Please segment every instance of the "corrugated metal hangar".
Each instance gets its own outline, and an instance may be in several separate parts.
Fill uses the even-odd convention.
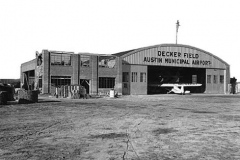
[[[54,88],[63,85],[83,85],[90,95],[103,94],[107,94],[110,89],[114,89],[120,95],[131,95],[135,94],[139,95],[154,94],[162,94],[169,93],[174,85],[181,86],[185,85],[185,89],[193,93],[207,93],[224,94],[228,93],[228,85],[230,82],[230,66],[225,61],[214,55],[201,49],[187,45],[173,44],[159,44],[161,45],[156,45],[108,55],[81,53],[75,54],[72,52],[64,52],[43,50],[42,53],[36,53],[36,59],[32,60],[21,65],[21,81],[23,86],[26,83],[36,89],[40,89],[42,93],[54,93]]]

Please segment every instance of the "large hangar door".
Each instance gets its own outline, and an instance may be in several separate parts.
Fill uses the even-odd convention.
[[[177,67],[157,66],[148,66],[148,94],[166,94],[170,89],[171,91],[171,87],[161,87],[162,84],[170,83],[171,84],[186,84],[199,83],[203,85],[199,87],[185,87],[185,90],[188,90],[192,93],[202,93],[205,91],[206,85],[206,69],[202,68],[197,68]]]

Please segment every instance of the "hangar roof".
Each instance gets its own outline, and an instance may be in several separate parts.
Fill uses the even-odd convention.
[[[229,64],[220,58],[216,56],[211,53],[193,46],[180,44],[160,44],[156,45],[145,47],[134,49],[130,50],[117,53],[113,54],[114,55],[120,57],[122,57],[123,58],[138,52],[146,50],[153,48],[162,47],[182,47],[195,50],[202,52],[203,52],[208,55],[211,56],[225,64],[227,66],[229,66]]]

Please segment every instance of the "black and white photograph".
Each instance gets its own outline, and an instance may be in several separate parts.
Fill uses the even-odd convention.
[[[42,0],[0,0],[0,160],[240,160],[240,8],[240,1],[236,0],[153,0],[149,1],[143,0]]]

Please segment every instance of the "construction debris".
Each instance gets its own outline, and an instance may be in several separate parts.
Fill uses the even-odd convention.
[[[85,87],[84,87],[80,85],[68,85],[64,86],[56,87],[56,91],[54,95],[55,96],[58,98],[58,97],[65,98],[77,99],[82,98],[88,98],[89,96],[87,95]]]
[[[38,91],[36,90],[28,90],[20,89],[18,92],[18,100],[19,98],[18,103],[21,104],[30,103],[34,103],[38,102]]]

